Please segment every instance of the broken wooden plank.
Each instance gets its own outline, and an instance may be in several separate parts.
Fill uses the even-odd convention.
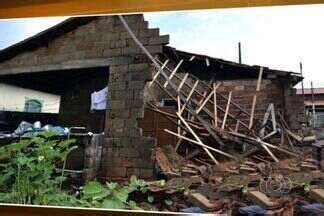
[[[231,100],[232,93],[230,90],[229,94],[226,108],[222,124],[221,128],[224,129],[226,123],[227,117],[229,110],[229,108]]]
[[[151,87],[151,86],[155,81],[160,74],[166,66],[168,64],[169,60],[167,59],[159,69],[155,75],[154,75],[152,80],[149,84],[149,87]]]
[[[176,113],[177,115],[181,121],[187,128],[194,137],[199,144],[200,142],[200,145],[204,145],[201,140],[188,124],[183,118],[180,113],[176,112],[178,113]],[[206,147],[203,147],[203,148],[205,151],[213,161],[217,166],[219,163],[215,158],[209,151]]]
[[[186,81],[189,75],[187,72],[184,77],[181,81],[177,89],[177,92],[179,92]]]
[[[318,188],[320,189],[311,189],[309,194],[310,198],[314,200],[319,203],[324,203],[324,189]]]
[[[258,77],[256,89],[256,93],[253,97],[253,101],[251,111],[250,117],[249,128],[251,129],[253,125],[253,122],[256,103],[257,98],[257,94],[260,90],[261,83],[263,71],[263,67],[260,67],[260,69]]]
[[[214,98],[213,96],[214,104],[214,126],[217,127],[218,127],[218,122],[217,124],[218,119],[217,106],[217,87],[215,81],[213,84]]]
[[[181,115],[184,110],[186,106],[186,104],[190,99],[193,93],[194,93],[197,86],[199,82],[199,80],[197,80],[194,84],[194,85],[191,90],[187,97],[186,96],[185,102],[182,107],[180,113]]]
[[[252,202],[260,206],[265,209],[274,209],[280,207],[280,204],[277,202],[273,201],[263,193],[259,191],[248,191],[247,196]]]
[[[211,147],[207,145],[206,145],[200,141],[200,143],[198,140],[196,141],[181,135],[180,136],[178,134],[167,129],[164,129],[164,131],[175,136],[179,136],[179,137],[190,142],[198,145],[202,147],[215,152],[221,154],[234,160],[235,160],[237,159],[233,156],[229,154],[215,148]]]
[[[167,79],[165,83],[164,83],[163,87],[166,88],[169,82],[169,80],[171,80],[179,68],[180,66],[183,62],[183,60],[181,60],[174,69],[171,73],[168,79],[168,81]]]
[[[202,209],[207,212],[214,211],[221,207],[220,203],[216,202],[212,202],[206,197],[200,193],[196,193],[198,192],[194,193],[190,193],[188,199],[189,197],[189,202],[190,202],[196,206],[200,207]]]

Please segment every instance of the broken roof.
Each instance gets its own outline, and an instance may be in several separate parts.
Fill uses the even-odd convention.
[[[184,63],[181,67],[185,68],[185,71],[189,71],[193,68],[197,68],[201,72],[211,73],[215,74],[215,78],[224,78],[229,77],[230,79],[237,78],[242,78],[245,74],[247,78],[248,77],[257,77],[261,66],[257,65],[249,65],[221,59],[210,56],[178,50],[176,48],[168,46],[164,46],[163,52],[168,58],[172,59],[177,62],[183,59]],[[291,80],[294,85],[301,81],[303,78],[300,73],[295,73],[297,72],[279,70],[275,69],[271,69],[263,66],[263,73],[268,75],[273,76],[273,78],[279,77],[286,78],[291,78]]]
[[[251,77],[257,76],[261,66],[252,66],[238,63],[200,54],[177,50],[178,49],[168,46],[164,46],[163,51],[164,55],[176,61],[179,61],[184,58],[185,62],[182,66],[185,70],[189,72],[197,70],[202,74],[206,71],[205,75],[209,73],[213,70],[214,78],[223,78],[230,77],[230,79],[243,78],[246,76]],[[49,42],[61,36],[62,35],[71,31],[82,25],[84,25],[99,17],[97,16],[93,16],[91,17],[78,17],[70,18],[58,24],[22,41],[12,45],[0,51],[0,62],[8,60],[23,52],[36,49],[43,46],[47,46]],[[285,78],[289,79],[294,86],[304,78],[298,73],[287,71],[277,70],[264,67],[263,73],[271,76]]]

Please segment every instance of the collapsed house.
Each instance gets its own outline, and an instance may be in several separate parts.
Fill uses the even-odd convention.
[[[319,167],[318,163],[309,157],[311,145],[306,145],[307,152],[303,147],[305,143],[313,142],[315,138],[305,132],[301,125],[305,122],[303,98],[296,95],[295,85],[303,79],[298,73],[276,70],[265,67],[241,64],[198,54],[181,51],[167,45],[169,41],[169,35],[160,35],[159,29],[150,29],[142,15],[128,15],[123,19],[117,16],[85,17],[71,18],[43,32],[0,51],[0,82],[55,94],[61,96],[60,111],[47,123],[63,125],[67,127],[85,127],[87,131],[99,134],[104,133],[104,139],[99,138],[85,144],[81,157],[74,157],[82,166],[85,179],[123,179],[135,175],[145,179],[153,179],[155,175],[163,174],[168,178],[183,176],[195,177],[200,173],[206,181],[227,185],[221,179],[228,177],[232,185],[236,181],[236,189],[253,182],[263,174],[267,175],[274,170],[286,173],[303,171],[312,172],[318,171]],[[91,112],[91,94],[108,86],[107,111]],[[321,146],[317,146],[314,154],[319,162],[321,159]],[[259,194],[251,194],[256,200]],[[276,168],[269,166],[275,162]],[[173,158],[168,158],[173,155],[178,155]]]
[[[102,147],[103,156],[100,165],[100,172],[90,175],[105,178],[122,178],[135,174],[143,178],[152,178],[154,165],[152,157],[156,143],[160,145],[169,144],[175,144],[177,138],[163,131],[164,127],[171,129],[175,127],[172,123],[152,114],[147,104],[153,94],[154,99],[164,103],[164,108],[175,112],[176,102],[155,84],[151,87],[149,83],[154,77],[154,67],[131,37],[117,16],[87,17],[71,18],[45,31],[5,49],[0,52],[0,68],[1,82],[61,95],[60,113],[55,118],[51,118],[51,124],[60,124],[68,127],[75,126],[82,126],[95,133],[105,132],[105,141]],[[246,65],[206,56],[180,51],[168,46],[169,39],[167,35],[159,35],[159,29],[149,29],[148,24],[141,15],[131,15],[126,17],[127,22],[146,49],[161,61],[170,60],[168,67],[175,67],[180,60],[182,63],[176,74],[183,77],[186,72],[191,76],[188,80],[198,79],[205,83],[221,82],[216,92],[228,96],[230,91],[233,103],[238,104],[242,112],[246,114],[251,112],[252,102],[255,92],[255,88],[259,75],[260,67]],[[300,98],[296,96],[293,86],[303,78],[297,73],[263,68],[262,81],[258,95],[258,100],[253,109],[256,119],[262,119],[265,112],[268,108],[269,104],[273,104],[275,109],[280,110],[292,130],[300,129],[300,124],[303,120],[303,111]],[[90,96],[92,92],[97,91],[105,87],[108,82],[108,112],[90,112]],[[242,122],[246,125],[250,118],[249,115],[232,116],[236,111],[231,110],[229,116]],[[227,103],[224,99],[221,103]]]

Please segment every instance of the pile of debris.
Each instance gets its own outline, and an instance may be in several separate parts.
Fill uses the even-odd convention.
[[[169,197],[181,188],[187,193],[185,200],[206,212],[229,213],[235,209],[242,213],[260,212],[272,214],[283,212],[287,215],[292,215],[294,205],[301,201],[305,203],[315,198],[310,194],[316,194],[316,202],[319,197],[324,197],[324,192],[314,187],[320,187],[320,182],[323,178],[318,157],[321,157],[321,146],[315,151],[319,156],[314,157],[311,144],[316,141],[316,137],[311,134],[296,133],[291,130],[285,120],[282,112],[276,109],[274,104],[270,104],[261,119],[255,113],[258,96],[262,83],[263,68],[261,66],[256,84],[256,88],[251,103],[251,109],[247,110],[234,101],[231,91],[228,95],[221,94],[218,89],[223,83],[215,81],[207,83],[188,73],[178,73],[182,60],[177,65],[166,59],[162,62],[151,55],[136,37],[122,17],[119,17],[129,33],[137,44],[152,62],[156,70],[149,88],[159,88],[177,104],[176,114],[167,112],[161,109],[159,101],[151,101],[146,104],[149,109],[161,114],[174,123],[178,131],[172,131],[166,127],[164,131],[178,138],[175,146],[160,146],[156,151],[156,160],[161,172],[167,180],[167,186],[162,189],[151,184],[151,192],[162,192]]]
[[[148,103],[148,108],[162,115],[176,125],[178,131],[172,131],[165,127],[164,131],[178,138],[176,146],[159,146],[156,151],[156,159],[162,174],[172,183],[176,181],[185,184],[181,187],[191,191],[187,198],[190,203],[206,212],[228,213],[233,210],[235,205],[243,207],[248,203],[254,204],[266,211],[270,209],[278,211],[284,211],[287,205],[291,207],[299,199],[297,195],[303,194],[304,190],[292,196],[292,191],[299,190],[312,183],[321,180],[323,176],[320,170],[319,161],[313,158],[312,145],[317,139],[314,135],[305,136],[293,132],[289,127],[280,111],[275,109],[274,105],[270,103],[262,119],[256,118],[254,112],[257,101],[257,93],[262,82],[262,67],[260,70],[252,103],[252,108],[250,112],[244,109],[231,98],[232,92],[225,96],[216,90],[222,83],[208,84],[188,73],[183,76],[176,73],[182,62],[172,69],[168,67],[168,59],[157,70],[150,86],[156,85],[178,104],[176,114],[167,112],[161,109],[157,101]],[[269,197],[277,197],[276,201],[269,201]],[[165,189],[167,194],[175,191],[171,186],[171,192]],[[290,195],[283,199],[282,195]],[[246,122],[240,119],[248,119]]]

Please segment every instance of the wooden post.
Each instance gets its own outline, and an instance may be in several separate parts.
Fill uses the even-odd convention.
[[[181,115],[184,110],[186,106],[187,101],[188,102],[192,95],[194,93],[197,86],[199,82],[198,80],[197,80],[192,88],[185,101],[185,102],[182,107],[180,111],[180,113]]]
[[[177,71],[181,64],[182,64],[183,60],[181,60],[171,73],[168,80],[165,82],[163,86],[164,88],[167,87],[169,80],[171,80]]]
[[[263,71],[263,67],[260,67],[259,75],[258,77],[256,89],[256,93],[253,97],[253,99],[251,111],[249,126],[249,129],[251,129],[253,125],[253,122],[255,109],[257,97],[257,94],[260,90],[261,83]]]
[[[239,59],[239,64],[243,63],[242,62],[241,55],[241,42],[239,42],[238,45],[238,59],[239,57],[238,61]]]
[[[222,127],[220,128],[224,129],[225,127],[226,122],[228,113],[229,112],[229,108],[231,100],[232,92],[229,92],[229,94],[226,108],[222,124]]]
[[[315,108],[314,95],[313,86],[313,82],[311,82],[311,91],[312,105],[312,118],[313,128],[315,128],[316,118]]]
[[[305,100],[304,85],[304,79],[302,79],[301,85],[302,89],[302,93],[304,105],[304,114],[306,110],[305,109]],[[303,78],[303,66],[301,61],[300,63],[300,73]]]
[[[176,111],[180,112],[181,106],[181,101],[179,96],[177,96],[177,103],[178,107],[177,105],[178,110]],[[180,136],[181,133],[181,123],[180,118],[177,123],[178,123],[177,131]]]
[[[151,87],[151,86],[155,81],[161,72],[163,71],[164,67],[166,67],[167,63],[168,65],[169,60],[167,59],[159,69],[155,75],[154,76],[152,80],[149,84],[149,87]]]
[[[214,104],[214,126],[217,127],[218,127],[218,123],[217,120],[218,122],[217,107],[217,94],[216,90],[217,92],[217,87],[215,81],[213,84],[214,98],[213,96]]]

